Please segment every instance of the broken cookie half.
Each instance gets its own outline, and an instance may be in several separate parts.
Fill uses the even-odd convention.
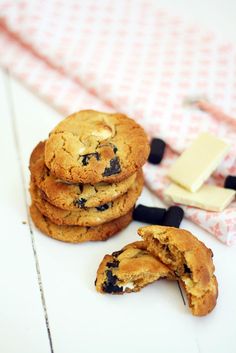
[[[218,294],[218,284],[214,272],[215,268],[212,259],[213,255],[212,251],[187,230],[180,229],[172,227],[152,226],[148,226],[138,229],[138,234],[143,238],[147,245],[147,250],[167,266],[171,270],[175,273],[177,279],[179,279],[185,290],[189,302],[189,306],[193,315],[200,316],[208,315],[215,307]]]
[[[149,252],[147,251],[147,247],[145,241],[139,241],[126,245],[122,250],[114,252],[110,255],[105,255],[105,256],[100,265],[97,272],[97,277],[95,283],[97,291],[102,293],[121,294],[125,293],[136,292],[150,283],[151,283],[161,278],[175,279],[174,275],[172,271]]]
[[[214,272],[215,268],[212,260],[213,254],[205,245],[189,232],[179,228],[159,226],[147,226],[138,229],[138,233],[144,240],[129,244],[121,250],[105,256],[98,269],[95,283],[97,291],[102,293],[121,294],[125,293],[136,292],[147,285],[159,279],[164,278],[171,280],[179,280],[186,292],[192,314],[196,316],[204,316],[211,312],[215,307],[218,294],[218,285]]]

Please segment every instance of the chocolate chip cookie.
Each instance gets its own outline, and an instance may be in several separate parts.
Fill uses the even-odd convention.
[[[91,110],[85,110],[71,115],[58,124],[55,129],[51,132],[45,146],[45,163],[53,175],[62,180],[75,183],[90,183],[109,182],[107,183],[119,182],[134,174],[144,164],[148,157],[150,149],[147,137],[142,127],[133,120],[122,114],[113,114],[103,113]]]
[[[110,255],[105,255],[105,256],[100,265],[97,272],[97,277],[95,283],[97,291],[102,293],[121,294],[125,293],[136,292],[147,285],[161,278],[175,279],[174,273],[147,250],[147,244],[143,241],[138,241],[125,246],[122,250],[114,252]]]
[[[31,186],[30,190],[32,199],[42,214],[43,214],[55,223],[59,225],[65,224],[68,225],[93,226],[96,226],[103,223],[108,222],[116,218],[123,216],[133,208],[136,201],[142,190],[143,184],[143,177],[142,172],[140,169],[137,173],[137,176],[135,182],[126,193],[122,196],[109,203],[97,207],[91,208],[83,208],[73,211],[63,210],[52,205],[45,199],[44,194],[35,184],[36,183],[31,182]]]
[[[118,183],[114,183],[110,184],[102,182],[94,185],[90,184],[83,184],[79,183],[75,184],[67,183],[59,179],[54,177],[44,163],[44,158],[45,142],[40,142],[33,151],[31,155],[29,168],[30,168],[32,178],[35,183],[44,193],[44,197],[53,205],[66,210],[77,210],[78,208],[93,207],[97,207],[112,201],[124,194],[129,189],[136,179],[136,173]]]
[[[193,315],[202,316],[207,314],[212,311],[216,304],[218,293],[218,287],[217,280],[214,274],[215,267],[212,260],[213,252],[194,236],[189,231],[172,227],[156,226],[147,226],[138,229],[138,234],[143,238],[147,245],[147,249],[151,254],[159,259],[175,273],[176,277],[180,279],[185,290],[189,301],[189,305]]]
[[[132,219],[132,211],[128,212],[127,214],[112,221],[95,227],[68,226],[64,225],[59,226],[55,224],[49,219],[41,214],[41,213],[33,203],[30,208],[30,213],[36,227],[42,231],[42,232],[50,237],[64,242],[77,243],[89,241],[102,241],[106,240],[120,231],[124,228],[128,226]]]

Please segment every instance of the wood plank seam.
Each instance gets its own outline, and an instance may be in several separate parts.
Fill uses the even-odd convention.
[[[46,303],[45,295],[43,287],[42,279],[37,251],[36,247],[34,234],[32,226],[31,219],[29,215],[29,208],[27,202],[27,195],[26,182],[25,178],[23,164],[22,166],[21,151],[17,131],[15,115],[11,86],[10,81],[11,76],[8,70],[4,70],[4,75],[3,73],[4,78],[7,95],[9,111],[10,112],[11,124],[17,159],[19,165],[21,182],[22,182],[23,194],[27,217],[27,222],[28,228],[30,235],[32,248],[35,264],[36,272],[40,294],[41,301],[44,314],[45,321],[46,327],[49,343],[51,353],[54,353],[54,351],[51,332],[50,328],[48,315]]]

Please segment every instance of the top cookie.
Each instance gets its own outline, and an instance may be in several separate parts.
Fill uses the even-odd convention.
[[[150,149],[148,140],[143,128],[133,120],[122,114],[114,114],[102,113],[91,110],[85,110],[71,115],[58,124],[55,129],[51,132],[45,147],[45,163],[53,175],[65,181],[79,183],[96,183],[104,181],[109,183],[118,182],[126,178],[137,171],[144,164],[148,157]]]

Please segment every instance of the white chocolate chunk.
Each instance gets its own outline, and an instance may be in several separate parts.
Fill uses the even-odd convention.
[[[206,210],[211,211],[217,211],[217,212],[221,211],[225,208],[232,202],[235,197],[236,192],[235,190],[227,189],[219,187],[212,185],[204,185],[197,191],[193,193],[186,190],[175,184],[172,184],[165,190],[164,195],[167,202],[172,202],[195,207]]]
[[[229,145],[223,141],[216,137],[208,133],[203,133],[195,140],[189,148],[185,150],[172,166],[169,171],[168,175],[171,180],[180,185],[188,190],[193,192],[199,189],[217,167],[229,149]]]
[[[123,291],[128,288],[129,289],[134,289],[134,283],[133,282],[129,282],[123,285]]]

